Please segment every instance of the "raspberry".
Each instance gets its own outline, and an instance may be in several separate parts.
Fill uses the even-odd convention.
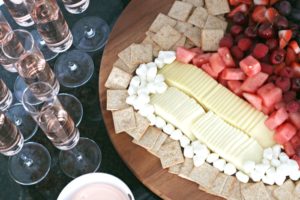
[[[290,101],[292,102],[287,103],[286,107],[287,111],[291,113],[295,113],[299,111],[300,107],[300,106],[299,102],[295,101]]]
[[[292,91],[288,91],[284,93],[283,94],[283,101],[286,103],[288,103],[296,99],[296,92]]]
[[[272,65],[265,63],[261,63],[262,72],[266,73],[270,75],[273,74],[274,68]]]
[[[225,35],[220,41],[219,45],[220,47],[224,47],[231,48],[233,45],[233,37],[232,39],[231,35]]]
[[[280,72],[280,75],[284,77],[291,78],[294,76],[294,73],[292,68],[288,67],[284,67]]]
[[[285,92],[289,90],[291,86],[291,82],[289,78],[285,77],[278,77],[275,82],[276,86],[282,89],[283,92]]]
[[[231,53],[236,59],[241,60],[244,56],[244,54],[242,50],[241,49],[240,50],[238,46],[233,46],[231,49]]]
[[[257,43],[254,48],[252,54],[255,58],[260,59],[264,57],[268,54],[269,50],[268,46],[264,44],[260,43]]]
[[[245,51],[249,50],[252,44],[252,41],[248,38],[241,38],[238,42],[238,48],[239,46],[240,50]]]

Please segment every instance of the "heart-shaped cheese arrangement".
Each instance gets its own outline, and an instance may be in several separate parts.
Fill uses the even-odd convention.
[[[300,127],[300,104],[295,97],[300,88],[298,57],[300,58],[300,48],[297,42],[297,32],[300,28],[291,22],[287,23],[286,15],[291,15],[291,19],[297,18],[293,10],[287,10],[296,2],[265,0],[259,1],[229,0],[185,0],[175,1],[167,15],[159,14],[150,27],[142,44],[133,44],[118,54],[119,58],[115,63],[113,69],[106,82],[107,92],[107,109],[112,111],[116,133],[126,132],[132,137],[134,143],[141,146],[160,159],[163,168],[168,168],[170,172],[197,183],[206,191],[230,199],[259,199],[268,198],[285,199],[299,195],[300,185],[299,181],[300,175],[300,136],[296,133]],[[242,187],[240,182],[247,184]]]

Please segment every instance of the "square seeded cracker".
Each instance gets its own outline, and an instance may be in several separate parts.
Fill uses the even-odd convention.
[[[222,193],[224,187],[226,183],[227,178],[228,180],[228,175],[227,175],[223,173],[219,173],[212,185],[212,187],[208,189],[209,192],[216,195],[220,196]]]
[[[294,194],[294,196],[300,199],[300,182],[299,180],[296,184],[293,194]]]
[[[158,153],[159,151],[159,150],[168,137],[168,135],[162,132],[158,138],[155,144],[154,145],[149,151],[156,156],[159,157]]]
[[[160,135],[161,134],[162,134],[161,130],[158,129],[154,127],[150,126],[149,126],[146,131],[140,139],[141,140],[135,140],[134,138],[133,143],[134,143],[148,150],[150,150],[155,144]]]
[[[183,35],[182,36],[171,48],[171,50],[176,51],[177,48],[181,46],[181,47],[184,46],[187,38]]]
[[[124,71],[130,74],[132,74],[135,70],[134,68],[130,68],[119,58],[118,58],[113,65],[113,67],[116,67],[123,70]]]
[[[192,24],[185,22],[178,21],[174,28],[181,33],[185,33],[190,30],[193,26]]]
[[[221,29],[225,31],[227,28],[228,23],[224,20],[223,20],[218,17],[211,15],[209,15],[207,19],[205,24],[204,29]]]
[[[196,7],[203,7],[204,5],[204,0],[183,0],[181,1],[189,3]]]
[[[189,175],[190,179],[197,183],[202,187],[200,188],[209,189],[211,186],[212,188],[213,183],[218,175],[219,173],[219,171],[217,169],[210,165],[206,163],[204,163],[204,164],[198,167],[194,167]]]
[[[230,8],[229,5],[228,0],[205,0],[205,4],[208,11],[208,13],[212,14],[213,15],[218,15],[228,13],[230,12]]]
[[[146,131],[149,126],[149,121],[145,118],[139,114],[135,112],[136,126],[136,128],[129,130],[126,131],[127,135],[128,134],[136,140],[140,140],[143,135],[144,135]]]
[[[176,25],[176,20],[173,19],[168,16],[161,13],[160,12],[154,21],[151,25],[149,29],[151,31],[156,33],[157,32],[164,26],[167,25],[169,25],[173,27]]]
[[[185,160],[181,167],[179,174],[180,177],[190,180],[189,175],[192,170],[194,166],[193,159],[189,158],[185,158]]]
[[[136,122],[133,108],[131,107],[127,107],[129,108],[121,109],[123,110],[113,111],[112,113],[115,130],[116,133],[120,133],[124,131],[130,130],[136,128]]]
[[[193,6],[192,4],[180,1],[175,1],[170,10],[169,11],[168,16],[169,16],[175,19],[182,21],[186,21],[188,18],[191,12],[192,12]]]
[[[178,141],[172,141],[161,146],[161,147],[158,153],[163,169],[168,168],[170,167],[184,162],[184,158],[182,152],[181,147]]]
[[[116,67],[113,67],[111,72],[105,84],[106,89],[107,88],[114,89],[126,89],[128,86],[132,77],[132,75]]]
[[[168,172],[174,174],[178,175],[180,171],[182,164],[181,162],[180,164],[174,165],[170,167],[169,168]]]
[[[227,176],[229,177],[227,178],[224,186],[220,196],[227,198],[230,196],[236,181],[237,181],[236,177],[231,176]]]
[[[197,7],[193,12],[191,16],[189,17],[188,22],[189,23],[194,25],[200,28],[203,28],[207,20],[208,14],[208,13],[206,9],[202,7]]]
[[[185,47],[189,49],[190,48],[195,47],[194,43],[189,39],[187,38],[185,43],[184,46]]]
[[[294,200],[294,198],[292,197],[294,197],[293,193],[295,188],[295,185],[292,180],[287,180],[284,184],[280,186],[273,191],[273,195],[276,199],[283,200]]]
[[[151,44],[153,48],[152,54],[154,57],[158,57],[159,52],[161,49],[162,48],[151,39],[152,36],[148,35],[150,36],[146,36],[144,40],[141,42],[144,44]]]
[[[233,187],[228,198],[228,200],[243,200],[243,198],[241,192],[241,185],[240,183],[236,178],[235,181],[233,185]]]
[[[172,46],[181,38],[181,34],[172,27],[168,25],[166,25],[158,32],[152,37],[152,40],[160,46],[163,50],[167,50],[171,49]]]
[[[133,44],[130,46],[131,54],[131,64],[134,64],[132,65],[137,66],[141,64],[146,63],[152,62],[153,58],[152,53],[153,52],[152,45],[148,44]]]
[[[186,37],[192,41],[195,46],[200,47],[202,46],[201,42],[202,44],[201,36],[202,38],[202,30],[200,28],[196,27],[192,27],[192,28],[188,30],[185,34]]]
[[[202,32],[201,36],[201,40],[202,50],[205,51],[217,51],[219,47],[219,43],[222,38],[224,35],[224,31],[220,29],[203,29]]]
[[[126,98],[128,97],[128,93],[127,90],[107,90],[107,110],[118,110],[129,107],[129,106],[126,102]]]
[[[136,71],[134,70],[138,67],[134,65],[131,62],[131,46],[129,46],[123,50],[122,51],[118,53],[118,56],[123,62],[124,63],[128,66],[128,70],[131,71]]]
[[[241,191],[242,195],[245,200],[271,200],[271,198],[265,186],[262,182],[258,182],[260,183],[250,184],[246,184],[241,187]]]

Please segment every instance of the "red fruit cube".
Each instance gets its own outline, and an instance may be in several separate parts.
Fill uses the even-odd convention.
[[[295,150],[297,147],[300,147],[300,139],[299,134],[298,136],[299,130],[298,132],[290,141],[290,142],[293,146]]]
[[[269,4],[269,0],[253,0],[253,3],[256,5],[268,5]]]
[[[293,157],[296,153],[294,148],[293,145],[289,142],[288,142],[283,145],[285,152],[289,157]]]
[[[235,6],[239,5],[240,3],[244,3],[250,5],[252,4],[252,0],[229,0],[230,5]]]
[[[202,65],[208,63],[209,61],[210,56],[211,58],[211,53],[207,53],[203,54],[199,55],[199,54],[194,57],[192,61],[193,65],[198,66],[196,67],[201,67]]]
[[[289,48],[290,46],[294,51],[296,54],[300,53],[300,48],[298,44],[294,39],[293,42],[292,40],[289,44]]]
[[[218,52],[226,66],[227,67],[235,67],[235,63],[231,55],[230,50],[226,47],[222,47],[218,49]]]
[[[261,63],[261,71],[270,75],[273,74],[274,68],[272,65],[265,63]]]
[[[240,87],[241,88],[242,83],[240,81],[230,80],[228,81],[227,82],[228,88],[233,92],[239,96],[240,96],[242,91],[241,91]]]
[[[286,58],[285,56],[285,61],[286,65],[290,66],[291,64],[297,60],[297,56],[293,49],[290,47],[288,47],[287,49]]]
[[[262,109],[262,99],[256,95],[248,93],[245,93],[244,91],[243,95],[246,100],[254,107],[258,110],[261,111]]]
[[[275,104],[275,109],[278,110],[282,108],[286,108],[286,103],[282,101]]]
[[[242,51],[246,51],[249,50],[252,45],[253,42],[252,42],[250,38],[248,38],[244,37],[246,38],[241,38],[238,42],[238,46]]]
[[[233,46],[230,50],[232,54],[237,60],[241,60],[244,56],[244,52],[241,50],[240,50],[238,46]]]
[[[280,109],[272,113],[265,122],[265,124],[269,129],[273,130],[275,129],[287,120],[289,116],[285,108],[280,108]]]
[[[256,6],[252,13],[252,16],[251,16],[254,21],[260,23],[262,23],[266,21],[267,20],[265,14],[267,10],[267,8],[263,5],[258,5],[260,6]]]
[[[289,113],[289,119],[294,126],[298,128],[296,129],[300,129],[300,112],[295,112],[297,113]]]
[[[248,77],[243,83],[241,87],[241,89],[242,91],[254,93],[260,87],[261,87],[268,78],[268,74],[261,72],[260,72],[255,75],[251,77]]]
[[[275,108],[275,106],[268,107],[264,105],[263,104],[261,112],[262,111],[265,115],[269,115],[270,113],[274,112]]]
[[[221,74],[221,78],[225,80],[244,80],[246,77],[245,73],[240,69],[238,68],[227,68],[223,70]]]
[[[292,62],[291,67],[295,76],[296,77],[300,77],[300,63],[296,62]]]
[[[178,47],[176,51],[176,59],[180,62],[185,63],[187,64],[191,62],[193,58],[198,54],[194,52],[187,49],[183,47]]]
[[[274,22],[276,18],[279,14],[277,10],[272,7],[271,7],[269,8],[268,8],[265,14],[266,19],[271,23],[275,23]]]
[[[254,76],[255,75],[261,71],[261,66],[258,60],[257,60],[252,56],[251,55],[247,57],[242,60],[241,60],[239,64],[242,70],[250,77]]]
[[[232,10],[231,11],[227,16],[230,18],[232,18],[236,13],[240,12],[245,13],[247,13],[249,9],[247,5],[245,4],[240,4],[240,5],[236,7]]]
[[[197,47],[193,48],[192,48],[189,50],[198,54],[203,54],[203,52],[201,48]]]
[[[214,71],[209,63],[205,63],[207,64],[203,64],[202,67],[203,70],[212,77],[215,78],[217,78],[218,77],[218,73],[217,73]]]
[[[264,58],[268,53],[269,51],[269,47],[266,45],[262,43],[257,43],[254,48],[252,54],[255,58],[260,59]]]
[[[219,74],[220,72],[224,70],[226,66],[221,57],[218,53],[213,53],[211,57],[210,56],[209,60],[211,67],[215,73]]]
[[[266,93],[270,91],[274,88],[275,88],[275,85],[273,83],[269,83],[267,84],[266,84],[257,90],[257,94],[261,96],[262,95],[265,93]]]
[[[257,92],[259,96],[263,99],[263,103],[266,107],[270,107],[274,106],[274,105],[282,100],[282,90],[280,88],[276,87],[274,87],[274,88],[264,93],[260,92]]]
[[[296,134],[297,130],[296,129],[291,123],[285,122],[276,129],[275,140],[278,144],[284,144],[291,140]]]
[[[228,81],[224,79],[221,79],[223,78],[219,76],[217,80],[219,80],[217,81],[225,87],[228,87],[228,82],[227,84]]]
[[[292,30],[281,30],[278,32],[279,40],[279,46],[281,49],[285,48],[288,43],[291,39],[293,34]]]

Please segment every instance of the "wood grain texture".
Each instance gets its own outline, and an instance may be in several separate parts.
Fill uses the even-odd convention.
[[[107,131],[117,152],[137,178],[151,190],[163,199],[182,200],[203,200],[222,199],[218,197],[213,196],[198,189],[198,185],[187,180],[185,180],[162,169],[159,159],[140,147],[132,143],[132,139],[126,134],[115,134],[113,124],[111,112],[106,110],[106,89],[104,86],[106,80],[112,68],[113,63],[116,61],[118,52],[119,52],[134,42],[140,42],[145,38],[145,33],[159,12],[166,14],[175,0],[132,0],[122,14],[116,24],[110,35],[110,37],[103,54],[99,77],[99,93],[101,108]]]

